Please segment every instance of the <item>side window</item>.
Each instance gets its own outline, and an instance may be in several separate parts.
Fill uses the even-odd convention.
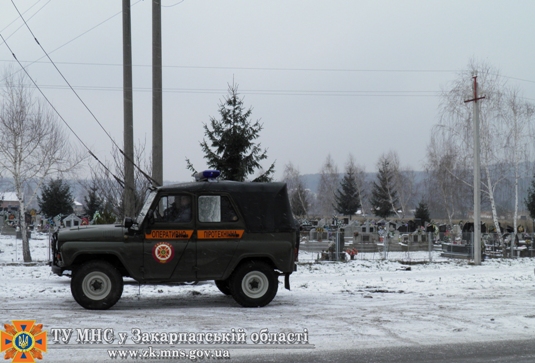
[[[233,222],[238,220],[237,214],[230,201],[228,197],[224,196],[200,196],[198,200],[199,214],[199,222]]]
[[[161,197],[155,210],[155,223],[181,223],[190,222],[192,218],[191,200],[191,196],[183,194],[179,194],[175,195],[170,195]]]
[[[228,197],[224,196],[222,197],[221,198],[221,215],[222,222],[234,222],[238,220],[238,216]]]
[[[154,209],[154,216],[155,222],[164,222],[164,212],[168,207],[170,203],[169,202],[169,197],[167,196],[162,196],[158,201]]]
[[[221,200],[220,196],[201,196],[198,198],[199,218],[199,222],[221,222],[220,205]]]

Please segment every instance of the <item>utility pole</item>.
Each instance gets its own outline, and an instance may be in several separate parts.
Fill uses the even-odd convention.
[[[152,49],[153,63],[152,67],[153,73],[153,111],[152,160],[153,166],[152,177],[159,185],[163,185],[163,142],[162,111],[162,62],[161,39],[161,0],[152,0],[152,30],[153,42]]]
[[[134,158],[133,143],[133,100],[132,61],[131,38],[131,23],[130,0],[123,0],[122,4],[123,22],[123,90],[124,124],[124,163],[125,185],[123,197],[124,198],[125,216],[134,217],[135,211],[135,207],[134,202],[135,198],[134,168],[133,162]]]
[[[479,109],[477,101],[486,98],[483,96],[478,98],[477,89],[477,74],[473,76],[473,98],[469,100],[465,100],[464,103],[473,102],[473,127],[474,149],[474,214],[473,218],[474,222],[473,248],[474,260],[475,265],[481,265],[481,228],[480,193],[480,154]]]

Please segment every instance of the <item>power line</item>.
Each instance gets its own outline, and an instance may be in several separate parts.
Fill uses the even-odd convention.
[[[331,96],[354,97],[440,97],[443,91],[382,91],[378,90],[374,91],[370,90],[361,91],[339,90],[268,90],[244,89],[239,92],[243,94],[254,95],[293,96]],[[168,93],[193,94],[221,94],[226,92],[226,89],[206,89],[184,88],[163,88],[161,92]],[[73,86],[80,91],[94,91],[117,92],[122,92],[121,86]],[[40,85],[41,88],[58,90],[71,89],[67,86],[57,85]],[[147,93],[152,92],[152,88],[148,87],[134,87],[133,91],[141,93]],[[535,99],[527,97],[521,97],[522,100],[535,101]]]
[[[372,91],[368,90],[362,91],[340,90],[273,90],[251,89],[241,89],[239,93],[248,94],[281,95],[299,95],[346,96],[378,96],[397,97],[414,96],[419,97],[423,96],[428,97],[433,97],[441,95],[441,91]],[[166,93],[189,93],[194,94],[198,93],[211,94],[218,94],[225,93],[227,89],[206,89],[184,88],[163,88],[162,91]],[[72,86],[76,89],[82,91],[108,91],[117,92],[122,91],[121,86]],[[40,85],[41,88],[50,89],[71,89],[67,86],[57,85]],[[134,87],[132,91],[141,92],[151,92],[153,88],[147,87]]]
[[[99,160],[98,158],[83,141],[77,134],[70,126],[51,102],[46,96],[33,79],[25,68],[19,63],[20,67],[38,90],[46,101],[62,121],[78,140],[87,150],[91,156],[96,159],[98,163],[102,165],[102,167],[112,175],[120,185],[124,188],[124,182],[121,180],[111,172],[104,163]],[[16,56],[9,45],[4,37],[0,33],[0,37],[15,59],[17,60]]]
[[[105,23],[117,16],[123,13],[121,12],[116,13],[108,18],[102,21],[96,25],[87,30],[75,37],[58,47],[49,52],[48,54],[51,54],[76,40],[86,34]],[[35,63],[48,63],[46,62],[38,62],[47,56],[43,56],[34,61],[30,61],[26,66],[27,68]],[[132,7],[144,0],[139,0],[130,6]],[[49,0],[43,7],[47,5],[51,0]],[[22,24],[15,32],[21,27],[26,24]],[[12,33],[6,40],[13,35]],[[7,60],[5,61],[9,62],[12,60]],[[32,16],[33,18],[37,13]],[[41,7],[38,12],[42,9]],[[24,20],[22,16],[20,17]],[[0,80],[3,81],[4,79]]]
[[[184,2],[186,0],[183,0],[179,1],[179,2],[172,5],[161,5],[162,8],[168,8],[176,6]]]
[[[49,52],[46,56],[48,56],[48,54],[51,54],[67,45],[100,26],[105,23],[117,16],[123,13],[121,11],[113,15],[104,20],[82,33],[75,37],[58,47]],[[131,7],[132,7],[144,0],[138,0],[138,1],[131,5]],[[42,60],[45,56],[42,57],[37,60]],[[35,62],[28,64],[30,65],[34,63]]]
[[[455,73],[461,70],[449,70],[415,69],[411,70],[405,69],[355,69],[317,68],[300,68],[268,67],[251,67],[229,66],[197,66],[175,65],[163,65],[162,68],[193,69],[247,70],[258,71],[285,71],[308,72],[331,72],[378,73]],[[116,63],[75,62],[57,61],[56,64],[71,65],[96,66],[118,67],[122,67],[122,64]],[[535,81],[522,78],[508,76],[499,74],[499,76],[505,78],[535,84]],[[21,61],[32,64],[48,64],[48,62],[39,62],[42,57],[35,61]],[[132,67],[142,67],[149,68],[153,65],[143,64],[133,64]],[[2,62],[15,62],[11,60],[0,60]]]
[[[36,42],[45,54],[54,67],[58,72],[69,87],[74,93],[86,109],[112,142],[126,159],[134,165],[146,178],[152,182],[157,185],[157,183],[146,173],[128,156],[124,152],[114,140],[87,105],[81,98],[68,81],[59,69],[46,51],[42,46],[37,39],[35,35],[18,9],[13,0],[12,1],[13,5],[19,14],[24,23]],[[9,47],[8,47],[15,58],[16,59],[14,54]],[[31,79],[35,86],[38,85]],[[25,68],[24,71],[29,75]],[[124,187],[124,183],[120,183]],[[41,93],[43,92],[38,88]],[[23,66],[19,63],[21,67]],[[69,127],[71,130],[73,129]],[[98,158],[94,157],[98,160]]]
[[[515,80],[531,83],[535,83],[535,81],[519,78],[514,77],[506,76],[501,75],[502,77],[510,79]]]
[[[457,70],[409,69],[355,69],[317,68],[296,68],[274,67],[247,67],[225,66],[197,66],[163,65],[164,68],[199,69],[243,70],[264,71],[288,71],[311,72],[354,72],[387,73],[455,73],[461,70]],[[122,13],[122,11],[116,13],[51,51],[47,54],[51,54],[74,41]],[[82,65],[101,66],[118,66],[122,67],[122,64],[104,63],[56,62],[58,64]],[[531,83],[535,83],[535,81],[521,78],[499,75],[502,77],[514,80]],[[47,56],[44,56],[34,61],[32,61],[26,66],[30,66],[36,63],[47,63],[39,61]],[[50,0],[35,13],[29,19],[33,18],[39,12],[52,1]],[[174,7],[186,1],[182,0],[175,4],[166,6],[162,5],[162,7]],[[40,2],[39,0],[25,11],[23,15]],[[152,65],[131,65],[134,67],[152,67]],[[6,29],[18,19],[15,19],[3,29],[0,32]],[[139,0],[130,6],[134,6],[144,0]],[[11,62],[11,60],[0,60],[4,62]],[[23,26],[23,23],[15,32]],[[13,32],[7,39],[13,35]]]
[[[311,72],[360,72],[364,73],[368,72],[379,73],[383,72],[386,73],[450,73],[459,72],[459,70],[434,70],[430,69],[424,70],[413,69],[415,70],[401,69],[357,69],[317,68],[295,68],[273,67],[257,67],[223,66],[198,66],[176,65],[162,65],[163,68],[196,69],[209,69],[232,70],[274,71],[288,71]],[[83,62],[66,62],[58,61],[57,64],[74,65],[101,66],[105,66],[122,67],[122,64],[116,63],[105,63]],[[153,65],[145,64],[132,64],[133,67],[142,67],[149,68]],[[48,63],[46,62],[39,62],[40,58],[35,61],[26,61],[32,64],[37,63]],[[0,61],[11,62],[11,60],[0,60]]]
[[[1,28],[0,33],[7,29],[8,28],[18,20],[19,18],[17,17],[2,29]],[[24,14],[28,12],[30,10],[40,2],[42,1],[40,0],[39,0],[36,2],[25,11]],[[17,30],[21,28],[19,26],[19,28]],[[10,37],[6,38],[9,39],[9,38]],[[50,3],[50,0],[49,1]]]
[[[111,136],[105,129],[100,122],[89,108],[81,98],[76,92],[62,73],[53,61],[49,55],[39,42],[35,35],[18,9],[13,0],[10,0],[21,18],[35,41],[39,46],[45,54],[45,55],[69,87],[75,94],[79,100],[84,106],[101,128],[112,141],[116,147],[120,149]]]
[[[36,11],[28,20],[29,21],[30,20],[36,15],[47,5],[52,1],[50,0],[49,1]],[[18,30],[24,26],[24,24],[22,24],[12,33],[6,38],[6,40],[10,39]],[[27,13],[27,12],[40,2],[42,0],[38,0],[36,3],[26,10],[23,14]],[[0,33],[2,32],[15,22],[18,18],[14,20],[0,31]],[[0,46],[2,45],[1,43]]]

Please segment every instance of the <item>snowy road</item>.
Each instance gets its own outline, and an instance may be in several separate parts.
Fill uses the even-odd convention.
[[[21,266],[16,263],[14,239],[0,239],[0,287],[0,313],[2,325],[14,320],[37,320],[49,333],[49,348],[42,361],[68,361],[93,362],[109,360],[107,349],[120,347],[115,343],[88,347],[54,345],[49,330],[61,328],[81,329],[100,328],[131,334],[133,327],[148,332],[228,332],[232,329],[243,329],[248,337],[267,328],[269,332],[286,333],[308,331],[309,345],[280,345],[268,351],[282,356],[286,353],[310,354],[311,359],[320,352],[387,347],[412,347],[446,344],[532,339],[535,334],[535,312],[533,297],[535,293],[534,260],[527,258],[515,260],[491,260],[478,267],[455,261],[412,266],[411,271],[400,271],[398,262],[360,260],[343,263],[300,263],[298,272],[291,277],[292,291],[284,290],[281,282],[279,292],[273,302],[264,308],[246,309],[237,305],[232,298],[222,295],[211,281],[192,286],[150,285],[140,286],[132,280],[128,280],[121,300],[109,311],[89,311],[79,307],[70,294],[70,278],[52,275],[48,266]],[[206,345],[200,348],[228,349],[231,357],[262,354],[268,346],[247,342],[245,346],[219,345]],[[44,257],[47,249],[32,239],[36,249],[34,256]],[[195,346],[180,346],[179,348],[199,348]]]

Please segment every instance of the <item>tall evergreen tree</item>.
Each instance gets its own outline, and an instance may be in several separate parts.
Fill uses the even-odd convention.
[[[70,186],[61,179],[56,179],[54,180],[50,180],[49,183],[44,185],[41,193],[41,197],[38,197],[38,204],[41,210],[41,213],[48,217],[53,217],[59,214],[67,215],[73,212],[73,197],[70,188]]]
[[[100,210],[102,204],[102,200],[98,196],[98,186],[94,181],[93,184],[89,187],[88,191],[88,195],[84,197],[85,204],[83,208],[85,213],[90,217],[88,218],[93,218],[96,211]]]
[[[414,217],[420,220],[420,225],[423,226],[425,225],[425,222],[430,222],[430,212],[428,208],[427,204],[422,201],[420,201],[416,209]]]
[[[358,190],[357,184],[355,176],[355,170],[351,167],[346,168],[346,173],[341,181],[338,189],[335,193],[335,201],[336,203],[335,208],[337,212],[347,216],[351,219],[352,215],[356,213],[358,209],[361,205]]]
[[[535,220],[535,175],[533,180],[532,178],[531,186],[528,189],[528,194],[526,198],[525,197],[524,202],[527,208],[530,213],[530,217]]]
[[[392,168],[391,168],[389,160],[385,157],[381,157],[379,161],[379,169],[377,177],[377,182],[373,182],[372,191],[372,196],[370,202],[374,214],[378,217],[385,218],[395,213],[395,208],[397,208],[398,202],[397,192],[394,187],[394,177]]]
[[[238,84],[229,85],[228,94],[225,99],[219,106],[220,120],[210,117],[210,125],[204,124],[205,134],[208,140],[204,139],[200,144],[210,168],[214,168],[221,171],[221,178],[226,180],[245,181],[249,175],[253,174],[258,170],[263,170],[259,162],[267,158],[267,150],[262,150],[261,145],[254,143],[263,127],[259,121],[253,122],[250,119],[252,112],[252,108],[245,110],[242,100],[238,95]],[[274,170],[274,162],[269,169],[252,181],[271,181]],[[188,169],[195,173],[196,170],[187,158]]]

